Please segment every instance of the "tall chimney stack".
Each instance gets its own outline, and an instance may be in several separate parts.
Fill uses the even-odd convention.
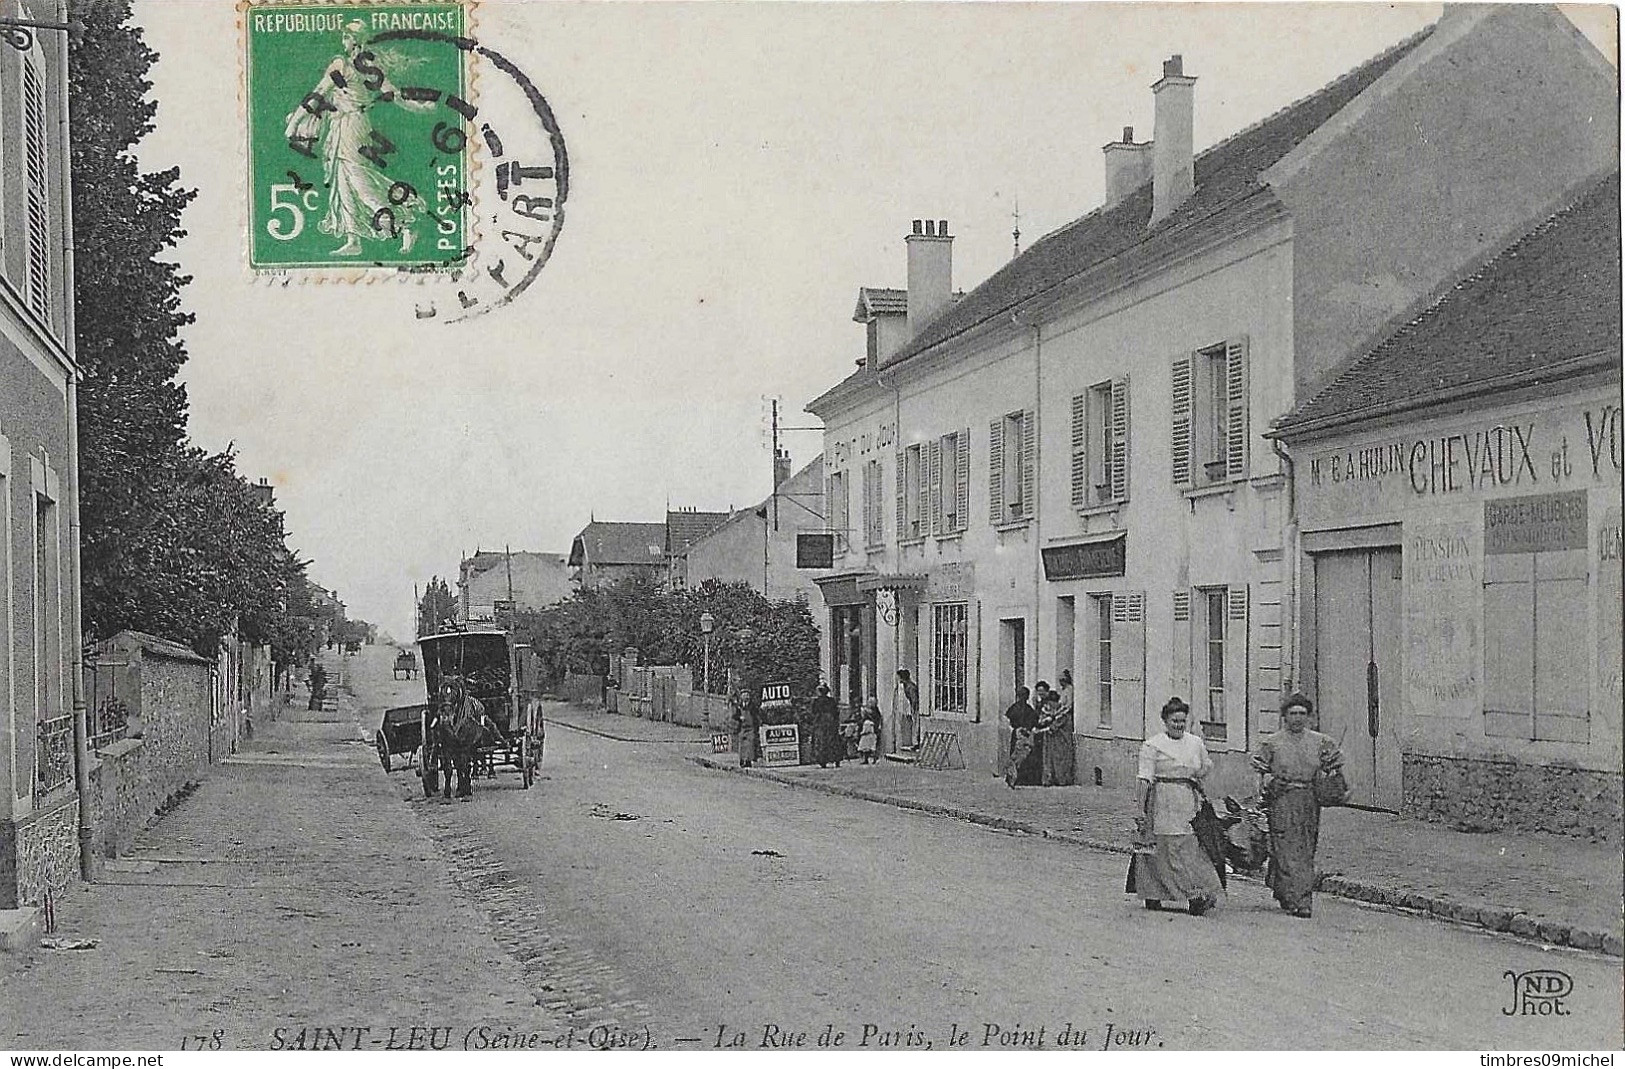
[[[1105,203],[1107,207],[1115,205],[1152,178],[1152,164],[1153,142],[1135,144],[1133,127],[1124,126],[1122,141],[1105,144],[1103,148],[1105,163],[1106,190]]]
[[[905,239],[907,247],[907,330],[910,337],[916,336],[924,326],[950,303],[952,291],[951,265],[952,237],[948,234],[948,220],[916,220],[912,223],[912,231]]]
[[[1196,78],[1184,75],[1181,55],[1176,54],[1163,63],[1163,77],[1153,85],[1155,114],[1153,161],[1153,210],[1149,224],[1154,226],[1176,210],[1194,191],[1193,139],[1194,89]]]
[[[776,490],[789,480],[791,473],[791,456],[787,451],[781,448],[775,453],[773,469],[773,489]]]

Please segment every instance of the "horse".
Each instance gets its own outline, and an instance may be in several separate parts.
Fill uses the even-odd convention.
[[[430,728],[434,734],[435,748],[442,785],[442,798],[452,798],[452,779],[454,773],[457,780],[457,797],[470,797],[473,761],[484,738],[486,721],[483,705],[455,683],[448,682],[438,715]]]

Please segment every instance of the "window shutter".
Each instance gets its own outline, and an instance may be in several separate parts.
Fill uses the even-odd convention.
[[[1118,503],[1126,502],[1128,498],[1129,450],[1129,382],[1127,376],[1112,380],[1111,389],[1112,413],[1112,453],[1110,469],[1113,500]]]
[[[911,538],[911,533],[908,528],[907,505],[907,496],[908,492],[907,477],[906,451],[899,450],[896,455],[896,528],[898,542]]]
[[[1226,475],[1231,478],[1246,476],[1248,467],[1249,429],[1248,425],[1249,395],[1248,354],[1247,339],[1243,337],[1226,343],[1226,382],[1228,437],[1226,445]]]
[[[1190,605],[1190,594],[1187,589],[1173,592],[1173,627],[1171,647],[1171,689],[1174,695],[1191,700],[1190,683],[1192,663]]]
[[[1035,513],[1035,478],[1036,432],[1034,410],[1023,411],[1020,418],[1021,436],[1021,470],[1022,518],[1031,518]]]
[[[1087,414],[1089,391],[1073,395],[1071,403],[1071,503],[1076,509],[1088,506]]]
[[[1236,584],[1228,588],[1228,620],[1225,637],[1225,695],[1226,723],[1225,738],[1239,742],[1248,738],[1249,696],[1251,692],[1248,610],[1250,604],[1247,584]]]
[[[1003,418],[998,418],[990,422],[989,453],[989,498],[990,522],[996,526],[1005,522],[1003,494],[1004,460],[1003,455]]]
[[[1172,477],[1176,486],[1189,487],[1192,483],[1191,463],[1192,443],[1191,435],[1192,421],[1192,378],[1193,356],[1187,355],[1174,359],[1172,366],[1172,402],[1171,435]]]
[[[970,467],[970,454],[969,427],[959,431],[957,439],[955,478],[955,513],[958,531],[968,530]]]
[[[1143,592],[1126,592],[1112,596],[1112,704],[1114,735],[1118,737],[1145,738],[1145,671],[1146,647]]]
[[[50,233],[47,195],[48,181],[48,155],[44,89],[37,67],[31,58],[25,58],[23,66],[23,86],[24,163],[26,187],[26,296],[28,305],[45,319],[50,320]]]
[[[866,463],[863,468],[862,475],[862,488],[861,521],[864,534],[865,545],[871,544],[873,539],[872,503],[873,495],[873,479],[874,469],[872,463]]]
[[[931,534],[942,534],[942,439],[934,439],[926,446],[931,454]]]
[[[916,510],[919,524],[918,537],[923,537],[928,533],[930,526],[930,493],[932,485],[930,467],[930,443],[923,443],[918,447],[919,453],[918,460],[917,485],[910,491],[917,495]]]

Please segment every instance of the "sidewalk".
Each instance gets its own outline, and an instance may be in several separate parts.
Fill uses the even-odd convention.
[[[1443,919],[1622,957],[1621,912],[1625,862],[1619,845],[1597,845],[1550,835],[1458,832],[1441,825],[1342,807],[1324,811],[1318,863],[1322,893],[1413,910]],[[798,786],[947,816],[1005,830],[1030,833],[1094,849],[1126,853],[1133,833],[1132,796],[1128,791],[1089,787],[1009,789],[1002,779],[963,771],[933,771],[891,762],[865,766],[849,762],[838,768],[739,769],[734,756],[701,754],[693,758],[703,765]],[[619,739],[656,729],[702,742],[709,733],[571,706],[550,710],[550,719]]]
[[[18,956],[0,956],[0,1049],[178,1049],[204,1036],[204,1049],[276,1049],[296,1049],[303,1029],[329,1028],[333,1035],[304,1032],[305,1042],[374,1049],[411,1044],[410,1028],[485,1022],[556,1034],[561,1022],[540,1005],[480,911],[455,892],[449,864],[360,734],[353,699],[340,692],[336,710],[305,712],[302,702],[256,732],[256,739],[213,769],[197,791],[140,836],[132,854],[108,864],[103,882],[79,886],[59,900],[57,942]]]

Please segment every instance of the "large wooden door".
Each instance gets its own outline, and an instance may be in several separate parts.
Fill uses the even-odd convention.
[[[1346,757],[1345,772],[1351,788],[1351,804],[1397,812],[1401,799],[1401,766],[1398,730],[1400,703],[1402,583],[1401,552],[1396,546],[1315,555],[1315,632],[1318,729],[1338,740]]]

